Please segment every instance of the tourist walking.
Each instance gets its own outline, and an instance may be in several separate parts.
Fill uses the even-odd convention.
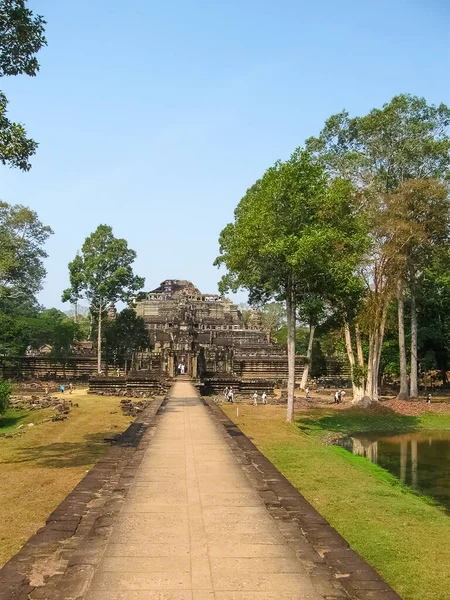
[[[262,395],[262,402],[264,405],[267,404],[267,395],[265,391],[264,391]]]
[[[259,394],[255,391],[253,395],[253,405],[256,406],[257,406],[258,395]]]
[[[341,391],[339,390],[337,390],[334,395],[334,402],[335,404],[339,404],[340,403]]]
[[[224,397],[228,400],[228,394],[229,390],[228,386],[226,386],[223,392]]]
[[[65,387],[62,383],[60,386],[60,391],[63,395],[64,394],[65,388]]]
[[[427,405],[428,404],[431,404],[431,400],[432,396],[431,393],[428,393],[426,400]]]
[[[71,381],[69,384],[69,394],[72,394],[72,392],[74,388],[73,384],[72,383]]]
[[[307,386],[305,390],[306,398],[308,401],[309,397],[309,387]]]
[[[234,396],[233,389],[231,386],[228,391],[228,401],[232,403],[233,403],[233,398]]]

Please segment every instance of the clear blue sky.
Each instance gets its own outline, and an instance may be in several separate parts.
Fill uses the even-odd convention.
[[[278,158],[285,158],[308,137],[319,132],[326,117],[345,108],[353,114],[363,114],[403,91],[426,97],[429,102],[450,104],[450,3],[446,0],[381,0],[369,3],[358,0],[173,0],[169,2],[138,0],[127,3],[117,0],[30,0],[29,7],[46,17],[49,47],[40,52],[41,71],[36,78],[10,78],[0,82],[10,101],[10,117],[25,124],[29,134],[40,143],[29,174],[1,167],[1,199],[31,206],[55,232],[48,244],[47,279],[40,298],[44,305],[62,307],[59,295],[68,282],[67,265],[88,234],[100,223],[107,223],[137,251],[136,272],[146,277],[146,289],[154,288],[165,278],[191,279],[203,292],[216,292],[219,272],[211,265],[218,252],[217,238],[246,189]]]

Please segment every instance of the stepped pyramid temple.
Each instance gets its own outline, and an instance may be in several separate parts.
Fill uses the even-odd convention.
[[[143,318],[148,329],[152,346],[151,350],[138,356],[136,366],[137,371],[159,373],[171,377],[183,372],[202,382],[206,390],[215,392],[227,385],[234,385],[237,389],[248,386],[253,387],[256,382],[271,386],[287,378],[287,359],[285,350],[277,345],[269,343],[256,314],[245,322],[237,306],[228,299],[214,294],[202,294],[191,282],[184,280],[166,280],[156,289],[149,293],[139,295],[133,303],[137,315]]]

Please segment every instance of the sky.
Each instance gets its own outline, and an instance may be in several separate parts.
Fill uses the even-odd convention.
[[[68,286],[68,265],[87,236],[102,222],[112,226],[116,237],[124,237],[137,253],[134,272],[146,278],[145,290],[155,289],[163,279],[189,279],[204,293],[216,293],[220,272],[212,264],[218,253],[218,235],[232,218],[234,209],[246,191],[277,159],[285,159],[311,135],[318,135],[327,117],[346,108],[352,116],[363,115],[403,92],[425,97],[429,103],[450,103],[450,2],[446,0],[339,0],[174,0],[165,2],[150,0],[76,0],[28,0],[29,8],[46,18],[48,46],[37,55],[42,68],[35,79],[22,76],[2,79],[2,88],[9,100],[9,118],[25,124],[28,134],[40,143],[29,173],[0,166],[1,200],[30,206],[54,232],[46,246],[49,256],[45,263],[48,274],[39,301],[47,307],[71,308],[61,303],[61,291]]]

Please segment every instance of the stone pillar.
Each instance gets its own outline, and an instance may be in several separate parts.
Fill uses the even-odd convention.
[[[170,354],[168,358],[168,375],[169,377],[173,377],[174,375],[174,358],[173,354]]]
[[[192,355],[191,364],[191,377],[196,378],[198,377],[197,366],[197,355],[195,354],[196,355]]]

